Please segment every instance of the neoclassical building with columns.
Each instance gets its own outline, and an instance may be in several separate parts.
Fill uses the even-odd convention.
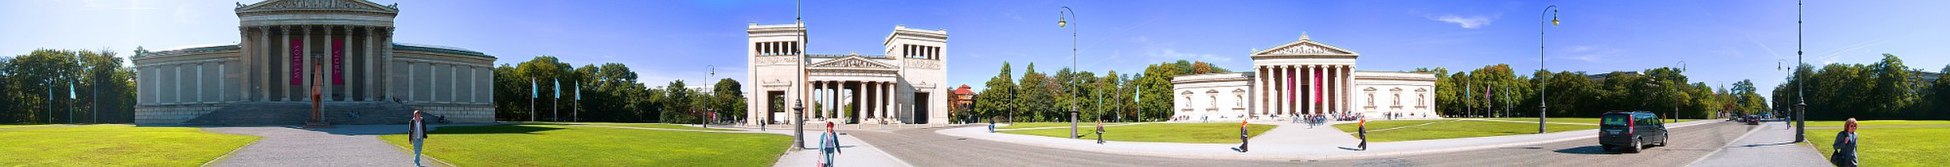
[[[1440,118],[1435,112],[1434,93],[1435,74],[1426,73],[1383,71],[1356,71],[1356,63],[1359,53],[1312,40],[1303,34],[1299,40],[1263,50],[1255,50],[1249,55],[1253,62],[1250,72],[1221,73],[1180,76],[1173,78],[1174,121],[1238,120],[1243,119],[1276,120],[1308,115],[1365,115],[1371,118],[1380,118],[1384,115],[1399,115],[1403,118]]]
[[[753,90],[749,96],[746,124],[789,124],[793,117],[801,117],[810,122],[825,122],[871,124],[948,124],[948,100],[951,88],[945,84],[947,31],[943,30],[916,29],[898,25],[884,39],[882,52],[877,54],[809,54],[804,51],[807,28],[796,24],[759,25],[754,23],[748,26],[748,78]],[[791,112],[796,104],[805,108],[805,112]]]
[[[311,92],[318,91],[325,109],[322,118],[333,123],[356,124],[401,123],[411,110],[420,110],[457,122],[490,122],[494,120],[491,64],[497,58],[480,52],[458,48],[396,43],[394,39],[394,19],[399,13],[398,5],[383,5],[361,0],[269,0],[252,4],[238,4],[234,11],[239,19],[239,43],[153,51],[138,49],[132,59],[137,72],[138,96],[135,117],[137,124],[297,124],[310,116]]]

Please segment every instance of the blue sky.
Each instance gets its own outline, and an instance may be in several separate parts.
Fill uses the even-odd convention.
[[[806,2],[804,13],[812,34],[810,51],[817,53],[875,52],[894,25],[949,31],[949,82],[979,88],[1007,60],[1019,74],[1028,63],[1036,63],[1039,71],[1052,72],[1070,64],[1070,29],[1055,27],[1059,7],[1069,5],[1079,13],[1072,21],[1079,35],[1079,69],[1094,71],[1140,72],[1145,64],[1181,59],[1209,61],[1228,68],[1243,69],[1251,65],[1247,52],[1297,40],[1304,32],[1315,40],[1360,52],[1359,70],[1407,70],[1419,67],[1445,67],[1456,70],[1508,62],[1526,75],[1538,67],[1538,32],[1544,6],[1558,4],[1563,25],[1548,28],[1545,54],[1552,70],[1604,72],[1680,65],[1683,60],[1693,81],[1719,85],[1752,78],[1762,90],[1771,90],[1787,73],[1776,70],[1777,62],[1795,62],[1795,4],[1791,1],[1694,1],[1672,0],[1626,1],[1173,1],[1161,0],[1105,1],[1007,1],[817,0]],[[707,65],[718,66],[718,76],[744,80],[744,28],[749,23],[775,24],[792,23],[794,1],[631,1],[377,0],[383,4],[399,3],[398,42],[463,47],[500,57],[497,64],[524,61],[539,55],[556,56],[575,65],[610,62],[627,64],[653,86],[680,79],[694,82],[706,78]],[[20,55],[37,48],[74,49],[110,49],[129,54],[137,45],[153,50],[191,46],[233,44],[238,40],[233,1],[0,0],[0,55]],[[1805,47],[1808,63],[1871,63],[1887,52],[1902,56],[1910,67],[1935,71],[1950,63],[1950,12],[1950,1],[1905,0],[1885,1],[1823,1],[1807,5]]]

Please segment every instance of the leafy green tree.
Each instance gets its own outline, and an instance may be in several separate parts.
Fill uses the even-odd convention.
[[[1012,75],[1010,66],[1008,62],[1004,62],[997,75],[986,82],[985,87],[977,97],[975,108],[976,114],[988,118],[1001,116],[1005,116],[1010,120],[1014,120],[1017,113],[1015,113],[1013,107],[1015,103],[1013,93],[1017,90]]]

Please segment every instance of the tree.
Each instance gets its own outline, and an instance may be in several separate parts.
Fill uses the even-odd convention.
[[[690,88],[686,88],[684,81],[680,80],[674,80],[664,87],[664,99],[658,103],[663,103],[663,112],[656,114],[661,117],[663,122],[697,122],[697,117],[693,102],[694,98],[693,92]]]
[[[723,78],[717,82],[713,89],[713,98],[716,102],[714,107],[719,115],[728,119],[745,118],[747,100],[742,91],[742,85],[737,81],[730,78]]]
[[[1012,75],[1010,66],[1008,62],[1004,62],[997,75],[986,82],[985,87],[977,97],[974,114],[986,117],[1007,116],[1013,122],[1015,114],[1011,107],[1015,104],[1013,92],[1017,91]]]
[[[1145,121],[1169,120],[1172,113],[1171,109],[1173,100],[1171,79],[1183,73],[1179,65],[1167,63],[1148,65],[1143,75],[1136,81],[1139,90],[1138,94],[1142,97],[1138,103],[1140,116]],[[1178,62],[1182,64],[1186,62],[1181,60]]]

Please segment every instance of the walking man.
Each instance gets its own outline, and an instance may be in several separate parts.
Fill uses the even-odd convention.
[[[422,166],[421,159],[422,151],[424,147],[425,139],[428,137],[427,130],[421,111],[415,110],[412,117],[409,122],[409,139],[414,148],[414,164],[417,166]]]
[[[1845,123],[1845,127],[1844,131],[1838,133],[1833,144],[1834,151],[1830,160],[1835,165],[1841,167],[1854,167],[1859,165],[1857,159],[1858,159],[1856,150],[1859,137],[1856,132],[1858,124],[1855,118],[1849,118]]]
[[[1361,140],[1360,144],[1357,146],[1361,149],[1360,150],[1364,151],[1367,149],[1367,145],[1368,141],[1366,138],[1365,122],[1366,122],[1365,118],[1361,118],[1359,121],[1357,131],[1358,129],[1359,136]]]
[[[1105,142],[1103,139],[1103,135],[1105,131],[1103,124],[1102,126],[1102,121],[1100,118],[1097,122],[1095,134],[1097,138],[1097,144],[1104,144]]]
[[[822,134],[821,139],[820,149],[824,162],[820,163],[820,166],[825,167],[830,167],[834,166],[834,159],[838,153],[841,153],[839,146],[837,133],[834,130],[835,125],[831,122],[827,122],[826,127],[827,128],[826,132]]]
[[[1242,119],[1241,123],[1240,132],[1241,145],[1232,149],[1238,152],[1247,152],[1248,140],[1248,127],[1247,120]]]

